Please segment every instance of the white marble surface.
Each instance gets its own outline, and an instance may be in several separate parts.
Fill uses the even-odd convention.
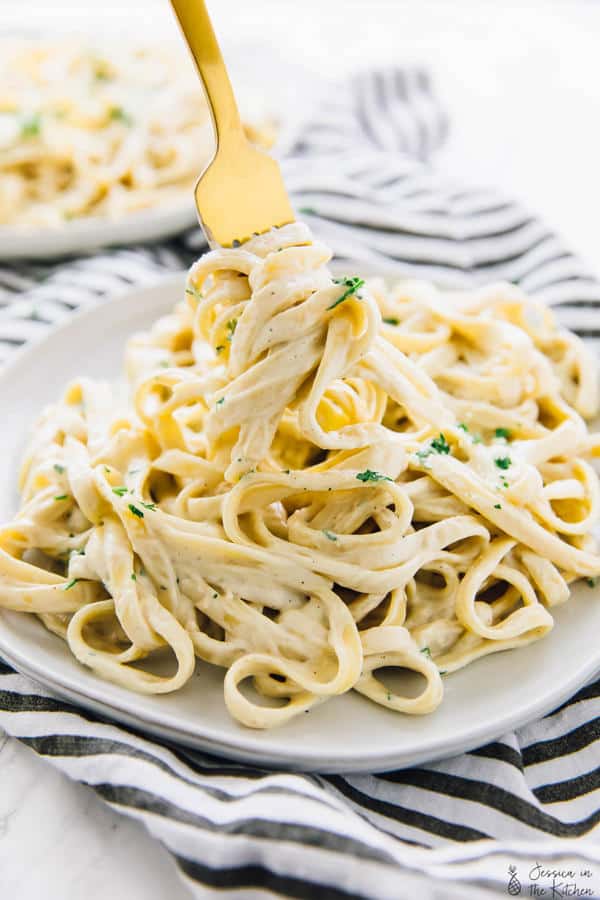
[[[600,158],[600,4],[592,0],[545,0],[495,3],[489,0],[303,0],[302,4],[288,0],[212,0],[218,33],[229,37],[275,43],[284,56],[292,56],[330,76],[373,61],[425,61],[431,63],[453,118],[454,131],[438,163],[478,183],[497,185],[518,196],[545,215],[596,268],[600,180],[597,169]],[[190,894],[178,877],[168,854],[137,824],[113,812],[88,789],[72,783],[17,742],[0,735],[0,896],[22,900],[143,900],[189,900]],[[167,0],[102,0],[102,28],[109,29],[134,16],[137,28],[172,28]],[[49,3],[0,0],[0,29],[47,22]],[[59,0],[51,5],[53,26],[89,26],[92,4]]]

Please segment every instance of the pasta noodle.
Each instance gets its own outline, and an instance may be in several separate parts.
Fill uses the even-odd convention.
[[[215,145],[207,103],[190,64],[168,46],[110,47],[83,47],[79,41],[4,41],[0,46],[0,226],[60,226],[75,218],[95,216],[116,220],[126,213],[187,202],[198,174],[209,159]],[[267,121],[245,128],[250,138],[266,148],[274,141],[275,125]]]
[[[443,292],[428,283],[404,281],[389,289],[381,279],[331,278],[328,251],[298,222],[202,257],[189,272],[185,302],[127,345],[128,399],[118,400],[111,386],[82,379],[69,385],[61,401],[43,412],[21,470],[22,507],[13,522],[0,529],[0,606],[38,615],[47,627],[65,639],[75,658],[101,676],[136,691],[155,694],[177,690],[190,679],[197,657],[225,668],[224,701],[236,720],[255,729],[275,726],[351,688],[390,710],[427,715],[442,702],[444,676],[490,653],[529,645],[553,628],[552,608],[568,600],[572,580],[600,575],[600,558],[592,531],[598,517],[599,482],[591,464],[600,444],[584,423],[598,410],[596,368],[581,340],[558,327],[551,312],[506,283],[470,292]],[[421,678],[419,693],[387,679],[387,671],[408,670]],[[168,652],[174,665],[154,664]]]

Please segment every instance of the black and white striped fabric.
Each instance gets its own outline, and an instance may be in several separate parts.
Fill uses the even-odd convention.
[[[89,785],[114,808],[139,820],[173,853],[183,877],[198,896],[329,898],[461,898],[506,892],[508,880],[535,863],[600,866],[600,773],[597,742],[600,736],[600,680],[592,682],[553,714],[473,752],[430,765],[378,775],[320,776],[258,770],[148,738],[67,703],[0,663],[0,726],[74,779]],[[564,323],[592,341],[600,339],[600,284],[553,232],[528,211],[496,193],[459,184],[434,167],[435,152],[444,140],[449,125],[433,94],[425,71],[404,69],[362,74],[327,98],[291,144],[283,162],[286,180],[300,213],[339,256],[460,287],[508,278],[555,307]],[[166,271],[185,267],[204,247],[197,229],[165,244],[114,250],[48,264],[0,266],[0,360],[7,360],[15,347],[44,334],[50,325],[120,289],[149,282]]]

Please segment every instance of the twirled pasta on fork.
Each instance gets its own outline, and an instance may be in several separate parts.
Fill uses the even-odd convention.
[[[413,714],[428,714],[442,702],[444,676],[489,653],[528,645],[553,627],[552,607],[568,600],[570,581],[600,575],[600,558],[592,531],[598,517],[598,479],[590,463],[600,444],[584,423],[598,411],[596,368],[581,340],[558,327],[551,312],[506,283],[471,292],[442,292],[427,283],[402,281],[389,290],[381,279],[331,278],[330,253],[302,224],[291,224],[231,249],[213,250],[191,268],[184,301],[146,333],[131,338],[126,355],[130,395],[121,407],[110,385],[78,380],[41,416],[21,471],[22,506],[14,521],[0,530],[0,606],[38,615],[47,627],[65,639],[76,658],[104,678],[144,693],[178,690],[191,677],[197,657],[225,668],[224,698],[231,715],[248,727],[269,728],[351,688],[390,709]],[[416,697],[387,687],[377,672],[390,666],[424,675],[424,687]],[[155,652],[171,649],[177,663],[169,676],[155,673]],[[251,678],[255,694],[242,688]]]

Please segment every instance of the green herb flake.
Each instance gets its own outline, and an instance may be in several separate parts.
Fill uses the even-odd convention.
[[[110,110],[110,116],[111,120],[120,122],[125,125],[130,126],[133,124],[133,120],[131,116],[120,106],[113,106]]]
[[[511,439],[511,433],[509,429],[503,427],[499,427],[495,429],[495,436],[498,438],[503,438],[507,440],[507,441]]]
[[[442,454],[449,454],[451,449],[443,433],[440,433],[438,438],[433,439],[431,442],[431,448],[436,452]]]
[[[364,280],[357,276],[340,279],[334,279],[334,283],[343,285],[347,288],[344,292],[334,303],[327,307],[327,311],[334,309],[343,302],[351,295],[356,293],[364,284]]]
[[[238,321],[236,318],[229,320],[226,324],[227,329],[228,333],[226,340],[231,341],[236,329]]]
[[[141,501],[140,500],[141,506],[142,506],[146,509],[153,511],[155,511],[157,507],[155,503],[148,503]]]
[[[512,460],[507,456],[503,457],[499,457],[495,458],[494,462],[497,467],[503,470],[507,470],[512,464]]]
[[[225,349],[225,345],[220,345],[216,346],[215,350],[217,354],[218,355],[224,351]]]
[[[131,580],[136,581],[137,581],[137,577],[134,571],[133,573],[132,571],[131,576]]]
[[[316,210],[312,207],[300,207],[298,211],[302,214],[307,215],[317,215],[317,214]]]
[[[108,81],[112,78],[110,66],[105,60],[99,59],[95,59],[93,62],[93,76],[96,81]]]
[[[596,587],[598,579],[594,577],[595,578],[586,578],[586,582],[589,587],[592,588]]]
[[[125,495],[128,491],[128,488],[125,486],[118,486],[120,487],[116,487],[112,488],[112,492],[117,495],[121,497]]]
[[[216,401],[216,407],[218,407],[222,406],[225,400],[225,398],[223,397]]]
[[[192,285],[193,286],[186,286],[185,293],[194,297],[194,298],[199,300],[203,298],[201,291],[200,291]]]
[[[430,659],[431,659],[431,652],[429,646],[424,646],[426,647],[421,648],[420,652]]]
[[[327,529],[322,529],[322,531],[326,538],[331,541],[337,541],[337,535],[335,534],[331,531]]]
[[[70,590],[73,587],[81,580],[77,578],[75,578],[70,581],[66,585],[63,590],[66,591]]]
[[[216,593],[213,593],[213,599],[218,599],[218,593],[214,592]]]
[[[58,464],[54,464],[53,469],[59,474],[64,474],[65,470],[64,466]]]
[[[67,494],[61,494],[63,495],[58,495],[54,497],[55,502],[56,501],[63,501],[69,499],[69,495]]]
[[[382,321],[386,324],[393,326],[397,326],[400,324],[398,319],[394,317],[383,317]]]
[[[466,433],[469,433],[469,429],[467,425],[464,423],[459,423],[457,427]]]
[[[502,508],[501,504],[497,503],[499,504],[494,504],[494,508],[497,509],[502,509]]]
[[[387,695],[387,701],[390,702],[392,701],[392,696],[390,692],[388,690]]]
[[[20,129],[22,138],[28,139],[39,136],[41,132],[41,117],[39,113],[35,113],[26,116],[21,119]]]
[[[390,481],[390,483],[393,479],[386,475],[381,474],[375,471],[368,469],[364,471],[356,474],[356,478],[360,481],[364,483],[371,482]]]
[[[144,513],[133,504],[129,503],[131,504],[128,504],[128,508],[133,515],[139,518],[143,518],[144,517]]]

